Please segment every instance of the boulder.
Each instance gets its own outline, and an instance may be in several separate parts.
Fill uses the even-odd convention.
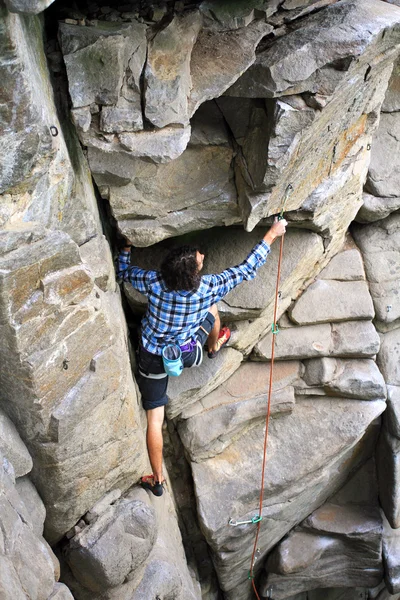
[[[32,459],[25,445],[22,441],[14,424],[4,412],[0,409],[0,452],[8,461],[12,463],[16,477],[19,478],[30,472],[33,466]]]
[[[67,586],[62,583],[56,583],[54,586],[53,592],[51,596],[50,596],[48,600],[74,600],[74,599],[70,591],[67,587]]]
[[[326,358],[317,358],[305,361],[305,372],[304,379],[308,386],[320,386],[327,395],[368,400],[375,399],[386,399],[386,387],[385,382],[376,364],[373,360],[349,360]],[[305,389],[306,393],[313,394],[313,387]]]
[[[156,498],[139,487],[132,487],[123,498],[114,505],[93,525],[87,527],[70,541],[67,550],[67,559],[71,564],[72,569],[65,563],[63,570],[63,577],[76,598],[84,600],[97,600],[100,592],[89,589],[83,585],[98,588],[100,579],[106,587],[100,588],[109,600],[146,600],[146,598],[173,598],[177,600],[201,600],[199,586],[194,585],[187,564],[173,502],[168,492],[163,493],[162,498]],[[108,587],[110,583],[121,579],[123,571],[128,573],[124,580],[113,587]],[[86,566],[85,571],[79,559],[79,554],[83,555]],[[110,545],[115,549],[114,557],[109,554]],[[124,552],[120,543],[129,551]],[[108,524],[104,530],[101,523]]]
[[[387,29],[393,43],[396,33],[395,27],[398,17],[398,10],[394,7],[387,7],[374,0],[368,0],[361,8],[357,1],[334,4],[325,8],[303,21],[301,28],[297,28],[288,34],[279,38],[266,50],[258,55],[257,60],[229,90],[229,94],[234,96],[269,97],[294,94],[306,91],[330,96],[341,82],[350,66],[371,47],[376,52],[374,46],[378,47],[382,30]]]
[[[43,11],[55,1],[53,0],[5,0],[5,4],[10,12],[22,13],[27,14],[37,14]]]
[[[178,425],[178,431],[181,439],[192,460],[196,462],[219,454],[248,427],[257,424],[261,419],[265,419],[267,412],[268,395],[270,371],[269,366],[247,362],[241,365],[228,380],[223,383],[215,390],[181,413]],[[274,380],[271,398],[271,416],[289,412],[293,409],[295,400],[293,385],[300,377],[301,365],[297,362],[280,363],[274,371]]]
[[[365,188],[367,192],[376,196],[385,197],[399,197],[400,165],[399,160],[392,160],[399,155],[400,147],[399,136],[400,138],[400,115],[396,112],[393,113],[382,113],[380,119],[379,127],[374,137],[371,153],[371,162],[369,168],[367,180]]]
[[[391,528],[387,520],[383,514],[383,546],[382,550],[385,575],[385,580],[388,591],[392,594],[396,594],[400,593],[400,531]]]
[[[47,507],[46,535],[53,541],[69,530],[79,517],[109,488],[120,483],[124,490],[145,466],[139,449],[143,443],[142,432],[136,426],[136,394],[131,377],[123,331],[121,309],[118,296],[100,291],[93,293],[93,281],[81,263],[78,246],[64,232],[54,232],[31,244],[28,253],[24,245],[1,258],[0,294],[1,330],[0,352],[2,361],[1,383],[2,387],[2,407],[15,422],[34,459],[33,480]],[[76,482],[80,477],[84,483],[77,488]],[[84,461],[79,459],[80,454],[86,457]]]
[[[243,358],[241,353],[231,348],[227,348],[220,352],[215,359],[210,360],[205,356],[200,367],[194,367],[190,369],[185,369],[179,378],[170,378],[168,389],[168,394],[169,402],[166,409],[167,415],[170,419],[174,418],[193,404],[211,392],[232,375],[232,374],[239,366]]]
[[[362,10],[358,2],[335,3],[303,21],[302,26],[280,37],[259,54],[256,62],[228,92],[234,97],[270,97],[276,95],[279,99],[269,100],[267,114],[260,109],[252,127],[247,131],[246,156],[238,159],[238,168],[245,182],[239,184],[239,197],[243,218],[247,228],[251,229],[263,218],[280,212],[283,198],[289,182],[296,189],[286,203],[286,211],[292,211],[309,204],[323,226],[334,229],[331,216],[340,221],[340,230],[347,229],[361,205],[361,192],[369,160],[367,147],[377,123],[375,118],[368,119],[367,114],[379,110],[395,56],[397,8],[382,5],[378,0],[369,0]],[[307,89],[324,94],[325,102],[318,105],[309,101],[306,107],[302,98],[291,106],[292,99]],[[386,49],[381,53],[381,30],[386,30],[388,38]],[[377,61],[364,79],[372,55]],[[321,193],[320,207],[313,195],[317,190]],[[338,113],[345,119],[339,126]],[[328,36],[331,42],[322,42],[323,36]],[[327,211],[326,195],[332,208]],[[351,47],[349,55],[345,47],[348,42]],[[375,24],[369,28],[365,24],[370,21]],[[320,60],[326,67],[317,68]],[[265,76],[261,63],[265,59]],[[319,81],[314,88],[313,76]],[[332,51],[337,60],[332,62]]]
[[[385,403],[381,401],[366,402],[338,399],[333,400],[313,398],[296,403],[292,412],[270,420],[268,454],[265,478],[265,493],[263,507],[263,518],[258,544],[261,550],[260,559],[296,524],[319,506],[342,485],[350,472],[370,455],[375,442],[376,418],[385,409]],[[220,454],[200,463],[192,463],[192,468],[201,526],[207,541],[213,550],[214,561],[221,586],[228,598],[250,598],[250,585],[247,579],[247,574],[254,537],[254,527],[246,525],[236,527],[228,526],[229,517],[239,521],[250,519],[257,515],[264,434],[264,424],[259,424],[240,437]],[[360,442],[370,425],[371,438],[369,434]]]
[[[394,386],[388,385],[387,388],[388,396],[387,405],[387,410],[385,416],[385,423],[389,433],[396,438],[400,439],[400,386]]]
[[[379,328],[384,329],[396,324],[400,317],[400,305],[398,285],[400,270],[400,215],[396,212],[381,221],[365,226],[354,226],[354,237],[362,252],[367,276],[370,286],[370,290],[374,303]]]
[[[399,97],[400,83],[400,61],[397,60],[394,67],[382,107],[382,112],[395,112],[400,110],[400,101]],[[397,0],[393,3],[400,7],[400,5]]]
[[[0,484],[2,492],[0,498],[0,520],[2,535],[2,558],[0,562],[0,596],[6,600],[13,600],[25,598],[29,600],[48,600],[53,591],[55,580],[58,576],[58,562],[45,540],[32,529],[27,510],[17,491],[12,467],[2,455],[0,461]]]
[[[190,117],[203,102],[221,96],[250,66],[256,60],[255,50],[261,39],[272,31],[272,26],[262,21],[257,21],[242,28],[231,31],[221,32],[204,28],[200,33],[192,52],[190,70],[191,68],[192,87],[189,100],[189,111]]]
[[[144,502],[135,500],[120,499],[99,516],[95,522],[86,527],[71,540],[66,555],[66,560],[74,576],[85,588],[98,593],[122,585],[125,581],[133,578],[140,567],[145,564],[155,542],[157,530],[154,510]]]
[[[349,357],[357,358],[362,357],[368,358],[377,354],[380,346],[380,340],[375,328],[370,321],[351,321],[342,323],[313,325],[298,327],[292,327],[280,330],[275,342],[275,358],[288,360],[313,358],[318,356]],[[270,331],[255,347],[251,359],[258,360],[270,360],[271,354],[272,341]]]
[[[384,427],[380,435],[377,447],[376,454],[380,501],[386,517],[391,527],[395,529],[400,528],[400,439],[393,437]]]
[[[365,274],[362,257],[358,249],[356,248],[351,248],[349,249],[345,249],[334,256],[329,263],[318,275],[318,279],[323,280],[350,281],[361,281],[365,280]]]
[[[400,386],[400,363],[399,359],[400,355],[400,329],[396,329],[381,336],[382,341],[381,348],[378,355],[378,364],[387,384],[396,386]]]
[[[263,594],[270,588],[275,599],[280,600],[296,593],[322,587],[357,587],[364,586],[373,587],[379,584],[382,578],[381,549],[382,521],[378,508],[347,506],[341,506],[328,502],[312,514],[271,553],[265,567],[267,574],[260,589]]]
[[[368,223],[380,220],[386,218],[390,214],[400,208],[400,197],[378,197],[364,192],[363,197],[363,204],[356,216],[355,220],[359,223]]]
[[[230,146],[229,132],[228,127],[220,108],[219,109],[219,98],[218,102],[214,101],[209,101],[202,104],[193,116],[191,120],[191,127],[192,131],[190,141],[190,145],[215,145]]]
[[[159,165],[126,155],[114,153],[105,153],[95,149],[89,149],[89,162],[96,181],[103,195],[109,198],[113,215],[117,219],[120,230],[137,246],[149,246],[165,238],[182,234],[197,229],[205,229],[219,225],[230,225],[239,221],[231,161],[233,156],[231,148],[224,146],[197,146],[188,148],[182,155],[171,163]]]
[[[79,247],[79,251],[82,261],[91,274],[96,285],[104,292],[115,290],[115,269],[108,241],[104,235],[98,235]]]
[[[216,0],[204,0],[200,6],[200,12],[204,15],[206,26],[208,26],[221,31],[238,29],[248,26],[254,20],[257,9],[262,10],[264,2],[261,0],[252,0],[249,2],[229,2],[223,5]]]
[[[29,522],[33,531],[34,531],[38,537],[43,535],[44,522],[46,517],[46,510],[42,500],[39,495],[35,487],[28,476],[24,477],[19,477],[15,483],[17,492],[26,508],[26,512],[29,516]]]
[[[341,281],[322,279],[318,279],[306,290],[289,311],[290,318],[299,325],[309,325],[320,323],[350,321],[365,319],[372,319],[374,315],[374,309],[367,283],[363,281]]]
[[[381,551],[382,521],[379,509],[377,483],[374,463],[372,458],[327,502],[310,515],[273,550],[266,561],[260,591],[269,589],[273,596],[286,598],[295,591],[300,594],[303,587],[311,597],[318,599],[322,591],[318,592],[318,588],[340,587],[353,588],[343,596],[327,592],[327,597],[354,600],[360,596],[352,596],[355,586],[378,585],[382,576]],[[316,594],[311,596],[313,588]]]
[[[192,50],[200,30],[202,21],[200,13],[195,11],[176,15],[168,25],[156,34],[149,44],[147,60],[144,75],[144,82],[145,92],[144,107],[146,118],[155,126],[159,128],[178,123],[184,125],[188,123],[188,99],[192,85],[190,70]]]

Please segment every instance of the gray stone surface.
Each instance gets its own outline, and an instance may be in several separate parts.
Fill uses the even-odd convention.
[[[400,329],[396,329],[381,336],[382,340],[381,348],[378,357],[378,364],[387,384],[396,386],[400,386]]]
[[[50,547],[42,537],[37,535],[31,526],[28,512],[17,491],[12,467],[2,455],[0,461],[0,486],[1,490],[0,501],[0,522],[2,534],[2,556],[0,562],[0,597],[5,600],[48,600],[52,593],[55,581],[58,576],[58,562],[52,552]]]
[[[289,311],[290,317],[294,322],[300,325],[310,325],[316,323],[351,321],[365,319],[372,319],[374,315],[374,309],[367,283],[363,281],[340,281],[323,279],[318,279],[306,290]]]
[[[376,454],[380,501],[386,517],[392,528],[396,529],[400,527],[400,439],[393,437],[384,427],[380,435],[377,447]]]
[[[75,578],[86,588],[94,592],[100,593],[110,588],[122,585],[128,579],[132,579],[140,567],[145,564],[154,544],[157,533],[157,528],[154,510],[144,502],[124,499],[120,499],[100,515],[96,521],[85,528],[70,541],[66,557],[67,562]]]
[[[397,22],[399,16],[396,7],[392,9],[375,0],[367,0],[361,7],[357,1],[334,4],[306,19],[302,27],[277,40],[272,46],[258,56],[256,63],[251,67],[246,72],[228,92],[234,96],[268,97],[299,93],[306,91],[330,96],[334,91],[355,59],[364,54],[369,46],[377,45],[381,31],[386,28],[391,29]],[[343,60],[341,72],[338,67]]]
[[[356,217],[356,221],[360,223],[367,223],[377,221],[386,218],[390,214],[400,208],[400,197],[378,197],[364,192],[363,197],[363,203]]]
[[[5,4],[10,12],[13,12],[29,14],[38,14],[44,10],[54,2],[54,0],[5,0]]]
[[[0,410],[0,453],[8,459],[12,464],[17,478],[24,476],[31,471],[33,465],[31,457],[25,445],[22,441],[14,424],[4,412]]]
[[[189,103],[190,114],[194,113],[203,102],[221,96],[256,59],[255,50],[257,45],[262,38],[272,31],[272,26],[264,22],[260,21],[252,23],[247,27],[232,31],[221,32],[203,29],[200,33],[192,52],[191,61],[191,68],[192,88]]]
[[[223,383],[215,390],[187,409],[180,415],[181,419],[178,423],[178,430],[182,441],[192,460],[199,461],[216,455],[220,453],[247,428],[256,424],[266,417],[267,409],[270,369],[265,365],[246,362],[241,365],[228,380]],[[293,385],[300,377],[301,366],[298,362],[278,364],[274,372],[274,381],[271,398],[271,416],[289,412],[293,409],[295,400]]]
[[[399,155],[400,149],[400,115],[395,112],[393,113],[382,113],[380,120],[379,127],[374,137],[371,153],[371,158],[366,185],[366,191],[376,196],[385,197],[399,197],[400,169],[400,161],[396,159]]]
[[[129,151],[131,156],[136,157],[150,158],[157,163],[164,163],[177,158],[183,153],[189,141],[191,133],[190,127],[165,127],[160,130],[145,131],[134,133],[121,133],[118,138],[123,149]]]
[[[387,411],[385,416],[385,420],[386,426],[388,430],[391,435],[400,439],[400,386],[395,386],[387,385],[388,398],[387,403],[388,404]]]
[[[276,547],[269,556],[265,564],[261,589],[270,589],[274,596],[286,598],[295,590],[307,589],[307,594],[316,600],[325,592],[328,599],[355,600],[368,597],[355,588],[369,585],[374,587],[381,582],[383,571],[381,560],[382,534],[382,520],[379,508],[377,482],[374,462],[372,458],[357,471],[355,475],[329,500],[309,516]],[[330,592],[325,588],[343,588],[348,588],[340,593]]]
[[[34,531],[37,536],[43,536],[43,530],[46,514],[46,510],[42,500],[39,495],[35,487],[27,475],[24,477],[19,477],[16,481],[16,490],[26,508],[26,511],[29,516],[29,522],[33,531]]]
[[[105,292],[115,290],[115,269],[110,250],[109,244],[104,235],[100,235],[93,238],[84,244],[80,246],[79,250],[82,261],[92,274],[95,284]]]
[[[386,399],[386,386],[383,377],[376,364],[373,360],[349,360],[326,358],[320,359],[313,359],[305,363],[306,368],[304,378],[307,384],[313,386],[320,386],[327,395],[368,400],[373,399]],[[306,391],[312,394],[312,387]]]
[[[61,583],[56,583],[54,587],[52,595],[50,596],[48,600],[74,600],[74,599],[70,591],[67,587],[67,586]]]
[[[242,361],[243,357],[241,353],[231,348],[228,348],[220,351],[216,358],[211,360],[205,355],[203,362],[200,366],[184,370],[181,376],[177,378],[170,378],[168,390],[169,402],[166,409],[168,418],[172,419],[178,415],[184,410],[211,392],[232,375],[232,374],[239,366]]]
[[[192,11],[181,15],[176,15],[168,25],[156,34],[149,44],[147,60],[144,75],[145,97],[145,116],[155,126],[160,128],[170,124],[179,123],[185,125],[188,121],[188,99],[192,85],[190,70],[192,50],[200,30],[202,18],[199,12]]]
[[[263,510],[263,519],[259,540],[261,551],[260,561],[268,552],[291,528],[319,506],[342,485],[350,472],[372,454],[372,446],[375,442],[376,418],[385,408],[385,403],[380,401],[371,402],[318,399],[313,399],[296,403],[292,413],[271,420],[269,436],[269,457],[267,461]],[[257,514],[258,506],[264,425],[260,424],[246,433],[217,456],[201,463],[192,463],[192,469],[201,525],[208,542],[214,550],[214,561],[222,588],[229,599],[249,595],[250,586],[246,576],[248,569],[248,561],[254,541],[254,528],[250,526],[228,527],[227,522],[230,516],[236,520],[246,520]],[[370,433],[373,437],[367,436],[360,442],[371,423]]]
[[[374,303],[379,327],[394,324],[400,319],[400,307],[399,288],[398,284],[400,271],[400,214],[396,212],[381,221],[365,226],[355,226],[354,231],[355,239],[362,252],[367,276],[370,286],[370,290]]]
[[[180,235],[196,229],[205,229],[218,225],[229,225],[240,221],[238,212],[231,163],[233,155],[231,148],[224,146],[190,147],[178,158],[171,163],[159,165],[115,153],[104,153],[95,149],[89,149],[89,161],[94,177],[102,192],[109,199],[114,217],[117,219],[120,230],[137,246],[148,246],[168,237]]]
[[[365,274],[362,257],[358,249],[354,248],[346,249],[334,256],[327,266],[322,270],[318,276],[318,279],[324,280],[351,281],[359,281],[365,280]]]
[[[399,95],[400,87],[400,62],[398,59],[395,64],[389,84],[382,107],[382,112],[394,112],[400,110],[400,93]],[[398,2],[396,6],[400,6]]]
[[[368,321],[351,321],[342,323],[313,325],[282,329],[276,338],[275,347],[275,358],[280,359],[300,359],[313,358],[318,356],[349,357],[371,357],[378,353],[380,345],[380,339],[373,324]],[[255,347],[252,357],[256,360],[269,360],[271,356],[271,339],[272,333],[268,333]]]
[[[280,600],[292,594],[320,587],[359,587],[363,585],[373,587],[379,584],[382,578],[381,547],[382,521],[378,508],[347,506],[341,506],[331,503],[326,503],[303,522],[299,529],[289,535],[270,556],[266,565],[267,575],[261,588],[263,595],[271,586],[275,599]]]
[[[383,514],[383,546],[382,550],[385,573],[385,580],[387,588],[391,594],[395,594],[400,593],[400,531],[391,528],[387,520]]]
[[[304,206],[310,221],[336,232],[338,250],[343,241],[342,233],[354,218],[361,204],[361,189],[364,182],[370,154],[366,149],[377,123],[375,119],[366,119],[366,115],[380,107],[395,55],[397,9],[386,7],[377,0],[372,0],[361,7],[357,2],[337,3],[302,21],[302,26],[279,38],[260,54],[257,60],[261,61],[264,54],[268,57],[266,69],[272,68],[270,54],[276,52],[278,56],[276,79],[285,78],[289,102],[297,94],[307,88],[313,89],[309,79],[302,80],[301,69],[306,65],[315,73],[323,72],[327,77],[323,104],[308,101],[315,111],[315,117],[306,127],[301,117],[306,113],[298,103],[283,114],[278,108],[283,99],[268,101],[268,119],[270,144],[262,133],[263,125],[256,120],[254,129],[247,133],[248,156],[254,157],[250,169],[245,159],[238,159],[239,196],[243,219],[249,231],[263,218],[279,212],[287,186],[290,182],[296,188],[286,204],[286,211],[292,211]],[[334,63],[328,62],[326,70],[315,68],[329,46],[320,42],[321,35],[308,37],[307,22],[314,23],[316,30],[320,31],[321,22],[325,22],[324,35],[331,36],[333,45],[342,51],[344,47],[339,40],[348,26],[352,31],[352,51],[363,55],[357,60]],[[251,88],[254,81],[248,81],[254,73],[256,87],[262,79],[256,68],[257,62],[243,75],[243,91],[238,90],[239,82],[228,91],[233,96],[271,96],[274,92]],[[286,116],[291,124],[297,120],[301,130],[295,135],[285,127]],[[381,51],[381,40],[379,30],[387,26],[387,50]],[[365,80],[365,71],[370,63],[364,61],[373,54],[377,61]],[[375,25],[367,30],[361,23],[371,18]],[[316,61],[309,49],[316,40]],[[344,120],[338,128],[337,113],[343,115]],[[320,205],[314,195],[317,191],[321,194]],[[332,89],[341,82],[331,99]],[[282,90],[277,88],[276,95],[281,96]],[[261,153],[259,139],[263,140]],[[257,172],[257,181],[251,176]],[[289,151],[281,155],[284,147]],[[357,25],[351,25],[353,17]],[[341,17],[333,18],[339,12]],[[240,183],[240,176],[246,181]]]
[[[163,493],[162,498],[156,498],[139,487],[132,487],[120,502],[131,507],[135,515],[134,521],[126,520],[125,544],[130,545],[130,531],[138,537],[131,540],[133,552],[131,556],[120,554],[121,560],[110,573],[116,575],[130,560],[132,565],[143,556],[143,548],[147,553],[149,539],[145,540],[150,525],[152,541],[150,551],[145,562],[129,574],[123,583],[103,591],[108,600],[146,600],[150,598],[169,598],[176,600],[200,600],[201,596],[198,584],[194,583],[187,565],[173,502],[168,492]],[[99,596],[99,592],[90,590],[82,586],[81,582],[75,579],[69,567],[64,565],[64,578],[75,597],[84,600],[96,600]],[[101,564],[111,566],[114,560],[105,551],[102,557],[95,546],[87,548],[87,552],[97,555],[94,565],[98,568]],[[105,531],[99,542],[109,535],[111,544],[115,543],[111,532],[118,530],[118,521],[110,519],[109,532]],[[94,573],[93,565],[82,574],[87,578],[88,573]],[[74,539],[68,551],[73,553]],[[135,540],[139,551],[135,553]],[[116,543],[116,553],[120,552]],[[85,535],[85,530],[79,535]]]
[[[1,293],[0,308],[2,316],[0,351],[2,359],[1,383],[2,387],[2,407],[16,423],[34,458],[33,480],[47,507],[46,534],[52,541],[65,533],[88,508],[108,489],[120,483],[122,489],[127,487],[132,477],[138,477],[144,466],[142,431],[136,427],[136,395],[131,378],[118,296],[92,291],[93,281],[82,265],[78,248],[66,233],[55,232],[30,245],[29,252],[22,247],[5,255],[1,261]],[[86,484],[77,487],[76,480],[82,477]],[[86,456],[85,461],[79,461],[78,455]]]

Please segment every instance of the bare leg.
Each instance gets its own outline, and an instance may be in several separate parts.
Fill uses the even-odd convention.
[[[213,328],[210,333],[208,337],[207,343],[209,352],[212,352],[216,350],[216,342],[217,342],[221,327],[221,323],[217,307],[215,304],[210,307],[210,311],[215,317],[215,322]]]
[[[164,413],[165,409],[163,406],[146,411],[147,419],[147,445],[149,457],[154,476],[156,482],[162,482],[163,480],[162,470],[163,450],[163,444],[162,427],[164,419]]]

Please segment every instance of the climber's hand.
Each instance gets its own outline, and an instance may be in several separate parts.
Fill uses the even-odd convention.
[[[276,239],[276,238],[280,237],[284,235],[286,231],[287,221],[284,219],[279,220],[276,216],[273,224],[264,237],[264,241],[266,241],[270,246]]]

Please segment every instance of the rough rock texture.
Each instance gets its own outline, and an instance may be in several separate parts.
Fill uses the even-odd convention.
[[[381,558],[382,546],[382,521],[377,500],[377,492],[376,479],[372,470],[364,468],[343,489],[338,496],[331,499],[305,519],[270,555],[265,566],[266,575],[260,589],[265,596],[268,589],[279,600],[304,590],[334,587],[375,587],[380,583],[383,573]],[[375,489],[367,489],[371,479],[375,484]]]
[[[9,11],[12,12],[31,14],[38,14],[44,10],[54,2],[54,0],[5,0],[5,3]]]
[[[328,496],[341,486],[351,470],[365,457],[371,453],[371,440],[369,436],[360,441],[368,427],[385,408],[385,404],[380,401],[369,402],[310,398],[297,403],[292,413],[271,421],[270,428],[269,458],[266,472],[263,520],[259,541],[262,557],[296,524],[309,514],[311,508],[320,506]],[[191,463],[198,503],[200,522],[208,542],[214,550],[214,560],[222,588],[227,598],[245,597],[249,584],[246,580],[246,565],[249,561],[251,547],[253,543],[253,528],[248,526],[228,527],[227,520],[231,517],[236,520],[247,520],[257,514],[257,509],[263,438],[263,425],[259,424],[233,443],[221,454],[200,463]]]
[[[378,328],[384,331],[400,324],[400,299],[399,295],[400,259],[400,216],[399,212],[395,212],[385,219],[364,227],[356,226],[354,230],[354,236],[363,254],[364,262],[371,295],[374,303]]]
[[[8,527],[11,511],[2,485],[1,532],[13,537],[0,558],[0,594],[8,600],[68,600],[136,600],[250,600],[253,596],[248,576],[255,526],[228,524],[257,516],[272,341],[276,344],[265,488],[255,573],[264,595],[295,600],[394,600],[398,595],[398,548],[399,505],[400,407],[398,283],[398,151],[400,9],[397,1],[308,0],[169,2],[153,5],[128,0],[124,2],[55,3],[47,15],[45,43],[40,19],[0,9],[1,133],[0,140],[0,405],[7,417],[0,418],[0,447],[16,468],[14,529]],[[137,246],[132,259],[143,267],[156,268],[168,248],[183,242],[206,251],[205,270],[215,273],[242,261],[283,207],[290,226],[285,239],[277,316],[273,312],[279,241],[255,280],[236,288],[218,305],[222,319],[232,328],[232,339],[216,358],[170,382],[165,435],[166,476],[175,504],[167,489],[160,500],[134,486],[149,469],[143,433],[145,418],[131,373],[135,361],[125,329],[108,240],[119,241],[121,232]],[[124,286],[133,311],[127,311],[134,346],[145,299]],[[47,508],[46,536],[58,546],[65,586],[55,583],[59,570],[41,537],[45,510],[35,484]],[[388,520],[382,535],[374,470],[369,458],[375,455],[380,502]],[[104,237],[90,175],[96,179]],[[361,254],[347,231],[356,216],[354,235]],[[34,13],[45,5],[37,0],[28,6]],[[279,321],[280,334],[271,334],[271,322]]]
[[[385,579],[387,587],[391,594],[400,593],[400,531],[391,528],[385,517],[383,517],[383,557],[385,568]]]
[[[96,600],[101,595],[109,600],[144,600],[148,598],[169,598],[179,600],[200,600],[198,585],[193,582],[187,567],[172,501],[168,493],[161,498],[155,498],[141,489],[133,487],[112,506],[105,509],[95,522],[85,526],[82,531],[72,538],[65,549],[66,559],[69,567],[65,566],[65,579],[75,596],[84,600]]]
[[[27,495],[20,485],[16,485],[15,472],[12,465],[2,453],[0,459],[0,525],[2,533],[2,541],[0,551],[0,595],[3,600],[17,600],[25,598],[29,600],[50,600],[58,589],[59,564],[50,547],[42,536],[43,524],[32,509],[32,491]],[[72,600],[72,596],[66,587],[60,584],[59,589],[63,591],[65,600]],[[0,432],[0,440],[4,436]]]
[[[34,460],[32,478],[47,507],[46,534],[51,541],[59,539],[104,492],[117,485],[125,489],[138,479],[145,466],[143,433],[140,426],[136,392],[130,372],[122,313],[113,275],[110,271],[110,250],[104,244],[95,197],[83,155],[67,124],[64,132],[57,117],[41,44],[41,30],[37,18],[6,14],[4,10],[1,35],[7,59],[2,65],[6,93],[16,97],[15,119],[6,122],[2,141],[24,139],[27,153],[26,136],[33,132],[38,144],[31,160],[10,146],[7,156],[13,161],[6,170],[6,193],[2,196],[3,218],[0,295],[1,329],[1,406],[17,427]],[[96,238],[102,249],[103,267],[91,251],[85,253],[86,265],[82,262],[78,246]],[[57,127],[58,135],[52,139],[49,128],[51,124]],[[24,165],[25,170],[19,171],[18,160]]]

